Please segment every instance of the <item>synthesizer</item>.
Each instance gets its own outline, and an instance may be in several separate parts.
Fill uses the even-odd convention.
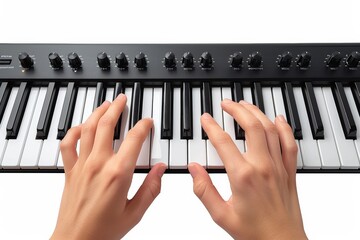
[[[223,164],[200,125],[200,115],[205,112],[210,113],[224,130],[228,132],[240,151],[246,152],[246,141],[244,132],[231,116],[221,110],[220,103],[225,97],[237,101],[244,100],[255,104],[272,120],[279,114],[284,115],[290,125],[299,148],[297,159],[297,171],[305,173],[360,173],[360,43],[319,43],[314,44],[0,44],[0,172],[63,172],[63,160],[58,146],[68,129],[85,121],[96,107],[106,100],[111,101],[120,93],[124,93],[128,99],[126,107],[114,130],[113,149],[117,151],[126,134],[141,118],[150,117],[154,119],[154,127],[142,147],[136,166],[136,172],[148,172],[153,165],[159,162],[167,164],[169,173],[187,172],[187,163],[198,162],[210,172],[225,172]]]

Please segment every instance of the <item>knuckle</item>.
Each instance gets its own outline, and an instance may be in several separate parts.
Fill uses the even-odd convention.
[[[96,129],[96,125],[91,122],[87,121],[87,123],[86,121],[82,128],[82,134],[91,134],[95,133]]]
[[[154,199],[160,194],[161,190],[161,186],[157,181],[153,181],[149,184],[149,188],[148,188],[153,199]]]
[[[200,200],[203,199],[204,196],[207,188],[207,185],[205,181],[198,181],[196,182],[195,182],[193,186],[193,190],[195,194]]]
[[[84,169],[85,172],[88,177],[91,178],[95,176],[100,170],[100,165],[95,161],[90,160],[89,162],[89,159],[88,159],[85,164],[83,169]]]
[[[68,140],[64,138],[60,143],[60,150],[63,151],[64,151],[70,148],[71,145],[70,144]]]
[[[114,122],[114,121],[112,117],[108,115],[105,115],[101,117],[99,121],[98,126],[104,127],[108,127],[113,126]]]
[[[232,140],[229,134],[225,132],[221,132],[223,133],[218,134],[214,140],[214,145],[215,147],[219,147],[230,144],[232,141]]]
[[[216,224],[220,225],[224,222],[224,218],[225,216],[223,211],[217,211],[213,212],[211,216],[213,220]]]
[[[251,121],[249,121],[245,124],[244,129],[250,131],[263,131],[264,129],[262,124],[259,120],[255,119]]]
[[[292,143],[291,143],[287,146],[286,147],[286,151],[293,155],[297,155],[298,151],[298,147],[296,143],[295,142],[294,140]]]
[[[264,128],[266,133],[271,135],[273,136],[277,136],[278,138],[278,132],[274,124],[270,123],[269,123],[265,125]]]
[[[251,185],[255,174],[255,170],[253,166],[246,166],[248,167],[243,167],[242,171],[239,171],[237,176],[236,179],[237,179],[236,182],[241,183],[248,184],[246,185]],[[237,187],[238,185],[241,189],[243,184],[238,184]]]

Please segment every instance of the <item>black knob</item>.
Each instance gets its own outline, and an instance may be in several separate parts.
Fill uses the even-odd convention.
[[[209,52],[206,52],[202,53],[202,54],[200,58],[200,66],[203,68],[211,68],[213,64],[213,60],[211,54]]]
[[[192,52],[188,52],[184,53],[184,54],[182,58],[182,66],[185,68],[193,68],[194,63],[193,56],[191,53]]]
[[[326,62],[326,65],[330,68],[335,68],[339,67],[341,62],[342,58],[341,54],[338,52],[333,52],[328,58]]]
[[[22,67],[27,69],[32,67],[34,63],[32,58],[25,52],[21,52],[23,53],[20,53],[18,57],[21,65]]]
[[[68,57],[69,64],[71,68],[76,69],[80,68],[82,64],[81,60],[77,53],[73,52],[69,54]]]
[[[310,66],[311,58],[311,57],[310,53],[306,52],[303,52],[303,53],[299,55],[299,57],[297,61],[297,66],[301,68],[307,68]]]
[[[104,52],[97,54],[97,59],[99,67],[103,69],[106,69],[110,67],[110,60],[108,56],[105,52]]]
[[[358,67],[360,60],[360,53],[358,52],[352,52],[348,57],[346,61],[347,66],[350,68],[354,68]]]
[[[164,64],[166,68],[170,68],[171,69],[176,67],[176,63],[175,54],[171,52],[167,52],[165,55],[164,62]]]
[[[63,66],[63,62],[59,55],[55,52],[51,53],[50,53],[48,57],[50,62],[51,67],[57,69],[62,67]]]
[[[289,68],[291,65],[292,60],[292,56],[290,52],[284,52],[281,56],[278,63],[280,68]]]
[[[242,54],[239,52],[234,53],[231,57],[230,62],[230,63],[233,68],[240,68],[242,66],[243,58]]]
[[[248,63],[250,68],[259,68],[261,66],[262,62],[262,57],[260,53],[259,52],[255,52],[250,55],[249,63]]]
[[[128,66],[128,61],[126,55],[122,52],[120,52],[116,57],[115,62],[116,60],[117,67],[121,69],[126,69]]]
[[[140,53],[136,55],[134,61],[136,68],[141,69],[142,69],[146,68],[147,64],[147,60],[145,54],[141,52]]]

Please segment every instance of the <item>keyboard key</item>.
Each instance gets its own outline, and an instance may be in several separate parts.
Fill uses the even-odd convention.
[[[42,108],[43,102],[44,102],[47,90],[47,87],[41,87],[39,91],[38,97],[37,100],[36,105],[29,129],[28,135],[27,136],[23,153],[21,157],[20,166],[20,168],[25,169],[36,169],[38,165],[39,156],[42,148],[43,140],[41,139],[36,139],[37,129],[38,120],[39,120]]]
[[[7,131],[6,138],[9,139],[15,139],[17,136],[21,123],[23,116],[27,103],[30,92],[30,84],[27,82],[22,82],[20,85],[11,114],[6,127]]]
[[[360,114],[360,82],[355,82],[354,85],[355,86],[351,88],[353,93],[354,100],[358,111],[358,114]],[[356,113],[353,111],[354,117]],[[1,117],[0,119],[1,121]],[[358,125],[357,127],[359,127]]]
[[[202,85],[201,93],[202,93],[201,99],[202,113],[202,114],[205,113],[205,112],[211,114],[209,115],[213,115],[212,104],[212,97],[210,83],[208,82],[203,82]],[[208,137],[204,130],[202,134],[203,139],[208,139]]]
[[[173,111],[172,106],[173,108],[173,98],[172,87],[170,82],[165,82],[163,86],[163,93],[162,98],[163,96],[162,105],[162,122],[161,127],[162,125],[161,132],[161,139],[172,139],[173,129],[172,125],[173,125],[172,121]]]
[[[199,88],[192,88],[192,108],[193,112],[192,116],[193,128],[193,138],[188,140],[188,159],[189,163],[194,162],[198,163],[204,167],[206,167],[207,160],[206,151],[206,140],[202,139],[202,128],[200,118],[202,113],[201,108],[201,89]]]
[[[253,101],[256,106],[263,112],[265,111],[264,106],[264,102],[262,92],[262,87],[260,83],[259,82],[255,82],[253,85]]]
[[[335,139],[331,127],[330,121],[322,91],[321,87],[315,87],[313,90],[314,96],[316,99],[317,104],[319,113],[322,117],[324,126],[324,132],[323,130],[324,138],[317,141],[323,169],[330,169],[334,168],[336,169],[340,168],[340,164],[338,152],[335,142]]]
[[[21,126],[20,126],[18,134],[16,139],[9,139],[2,162],[2,168],[7,169],[20,169],[20,164],[21,156],[23,152],[25,146],[25,142],[29,129],[31,121],[36,104],[37,98],[40,89],[35,87],[31,89],[28,100],[26,109],[25,109]]]
[[[48,86],[46,95],[37,127],[37,138],[40,139],[46,139],[48,135],[50,125],[52,118],[58,92],[58,88],[56,87],[55,82],[50,82]]]
[[[66,92],[66,88],[64,87],[60,87],[58,92],[58,96],[56,102],[52,119],[49,132],[47,139],[44,140],[42,149],[40,154],[39,163],[39,168],[43,168],[52,169],[57,168],[57,164],[59,152],[59,147],[60,141],[57,137],[57,127],[59,122],[61,111],[63,105]]]
[[[129,130],[130,122],[130,113],[131,105],[132,101],[133,89],[129,87],[125,88],[125,94],[127,98],[127,101],[125,107],[123,111],[121,120],[122,120],[121,124],[120,135],[119,139],[115,139],[114,144],[114,150],[116,153],[119,149],[121,144],[125,138]]]
[[[1,123],[4,112],[10,95],[10,91],[11,89],[8,82],[2,82],[0,88],[0,123]]]
[[[253,104],[253,102],[252,91],[250,87],[244,87],[243,89],[244,101],[248,102],[249,103]],[[245,152],[247,148],[246,144],[246,141],[245,142]],[[244,139],[246,140],[246,138]]]
[[[121,93],[125,93],[124,92],[123,84],[121,82],[117,82],[115,86],[113,100]],[[114,136],[114,140],[120,138],[120,131],[121,119],[121,115],[115,127]]]
[[[135,82],[134,85],[133,92],[131,109],[130,122],[130,129],[135,126],[137,122],[141,119],[142,103],[142,90],[141,83],[139,82]]]
[[[94,97],[93,110],[94,110],[98,107],[104,102],[105,96],[105,91],[104,84],[102,82],[98,82],[96,86],[95,99]]]
[[[337,109],[340,119],[341,123],[346,139],[356,139],[356,131],[357,131],[355,123],[347,100],[346,97],[342,83],[338,82],[336,82],[334,88],[332,89]]]
[[[308,82],[305,82],[305,85],[303,89],[304,98],[309,118],[311,128],[313,137],[315,139],[324,139],[324,130],[323,125],[319,111],[318,105],[315,96],[313,88],[312,83]]]
[[[169,167],[172,169],[186,169],[188,164],[187,157],[187,140],[181,139],[181,88],[174,88],[173,97],[173,137],[170,141],[169,158]]]
[[[275,120],[275,114],[273,101],[271,87],[263,87],[262,90],[263,99],[265,100],[264,103],[264,112],[266,116],[270,119],[270,121],[274,122]]]
[[[163,92],[161,88],[154,88],[153,91],[153,106],[152,110],[153,110],[152,116],[154,123],[152,134],[151,157],[150,163],[151,167],[155,165],[157,163],[161,162],[167,165],[168,166],[169,165],[168,161],[169,157],[169,140],[165,139],[161,139],[162,124],[161,123],[162,110],[161,105],[162,107],[162,101],[163,97],[162,96]]]
[[[62,108],[61,115],[59,122],[58,129],[58,133],[57,138],[61,140],[65,136],[71,125],[76,99],[77,93],[77,89],[74,82],[72,82],[68,84],[65,97],[64,104]]]
[[[233,86],[233,96],[232,100],[236,102],[241,102],[239,101],[244,100],[243,91],[242,86],[240,82],[235,82]],[[234,120],[235,129],[235,133],[236,139],[245,140],[245,133],[244,131],[236,121]]]
[[[192,109],[191,90],[190,83],[188,82],[183,82],[181,90],[181,139],[191,139],[193,134],[192,121]]]
[[[292,127],[295,139],[302,139],[302,126],[300,121],[299,116],[297,105],[297,102],[295,101],[293,89],[292,84],[288,82],[285,82],[284,93],[285,104],[285,108],[287,113],[287,118],[290,125]]]
[[[316,140],[313,139],[307,113],[303,95],[301,87],[294,87],[293,92],[296,103],[298,113],[302,128],[302,138],[299,142],[302,155],[303,165],[303,169],[321,169],[321,161],[319,151]]]
[[[335,139],[340,159],[341,167],[343,169],[350,169],[359,168],[359,162],[355,147],[354,141],[351,139],[346,139],[346,138],[341,129],[341,124],[337,110],[333,94],[332,93],[332,89],[329,87],[323,87],[322,89],[326,105]]]

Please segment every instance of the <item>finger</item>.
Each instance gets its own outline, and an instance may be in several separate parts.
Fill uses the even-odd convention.
[[[112,102],[110,106],[104,114],[99,120],[95,136],[93,151],[104,153],[113,153],[113,146],[112,148],[115,127],[124,108],[126,103],[126,96],[123,94],[119,94],[119,96]]]
[[[80,160],[84,160],[85,161],[88,157],[93,147],[94,139],[98,122],[101,117],[106,111],[110,105],[109,101],[105,101],[102,105],[95,109],[95,110],[85,122],[82,127],[80,143]]]
[[[269,118],[256,106],[248,103],[244,101],[241,101],[240,104],[241,104],[256,117],[259,119],[262,124],[264,128],[268,147],[270,154],[272,157],[272,159],[276,161],[276,164],[278,164],[278,160],[282,159],[281,158],[281,152],[279,138],[278,132],[273,122],[271,122]]]
[[[225,216],[228,212],[226,203],[223,198],[222,198],[213,184],[207,172],[203,167],[196,163],[191,163],[188,167],[190,173],[193,179],[193,189],[195,194],[200,200],[206,208],[213,219],[217,224],[221,225],[220,223]]]
[[[241,104],[232,101],[227,99],[225,99],[221,104],[223,109],[235,119],[236,121],[242,128],[245,132],[245,135],[248,152],[253,152],[259,154],[263,156],[269,156],[269,151],[267,146],[267,142],[264,129],[262,124],[258,118],[257,118]]]
[[[78,159],[78,155],[76,149],[77,142],[80,138],[81,134],[81,125],[78,125],[80,126],[73,127],[68,130],[65,136],[61,142],[60,143],[60,148],[62,156],[64,167],[64,169],[65,173],[70,172],[73,167]]]
[[[211,116],[210,114],[204,113],[201,117],[201,123],[204,130],[208,136],[211,143],[215,148],[217,152],[224,164],[225,168],[229,175],[231,175],[238,170],[238,167],[241,161],[245,161],[237,147],[234,143],[229,134],[225,132]]]
[[[136,222],[138,222],[144,214],[148,208],[159,194],[161,190],[161,179],[167,167],[165,164],[161,163],[155,165],[150,171],[146,177],[143,183],[133,198],[129,201],[127,206],[126,211],[131,218]]]
[[[295,181],[297,164],[297,158],[298,148],[293,135],[292,128],[287,123],[285,119],[282,115],[279,115],[275,120],[275,125],[278,130],[279,134],[282,153],[282,158],[284,166],[285,169],[288,175],[292,185],[293,183],[294,185]]]
[[[119,165],[117,166],[121,169],[130,174],[132,174],[134,171],[137,159],[143,143],[153,125],[152,119],[148,118],[141,120],[129,131],[124,140],[120,146],[120,148],[116,154],[115,161],[117,161]]]

